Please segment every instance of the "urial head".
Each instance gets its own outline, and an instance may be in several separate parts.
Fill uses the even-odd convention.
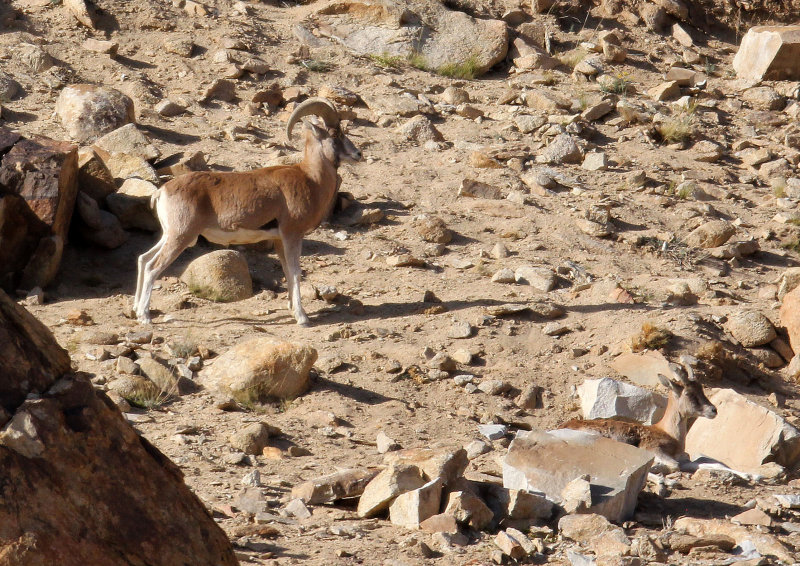
[[[287,137],[291,139],[292,131],[297,122],[304,117],[308,117],[305,122],[307,134],[313,137],[321,145],[323,157],[338,167],[340,162],[352,162],[361,161],[362,153],[345,134],[341,126],[339,114],[331,102],[324,98],[317,97],[306,100],[295,108],[287,123]]]
[[[717,409],[708,399],[705,394],[701,383],[696,380],[688,357],[681,357],[681,364],[672,363],[668,364],[673,375],[669,377],[659,374],[659,379],[674,395],[678,405],[678,413],[685,419],[700,417],[711,419],[715,418],[717,414]]]

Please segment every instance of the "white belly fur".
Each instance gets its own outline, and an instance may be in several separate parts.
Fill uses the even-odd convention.
[[[201,235],[211,242],[225,246],[255,243],[266,240],[272,240],[281,239],[277,229],[263,230],[240,229],[235,231],[228,231],[215,228],[203,231]]]

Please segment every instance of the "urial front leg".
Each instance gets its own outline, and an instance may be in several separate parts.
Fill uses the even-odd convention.
[[[300,257],[302,250],[302,238],[283,241],[284,248],[286,268],[289,270],[286,273],[289,290],[289,294],[290,308],[298,324],[302,326],[310,326],[310,321],[302,306],[300,291],[301,270],[300,261]]]
[[[287,294],[288,298],[287,305],[287,309],[291,312],[293,311],[292,304],[291,282],[290,273],[286,258],[283,242],[280,238],[273,242],[274,248],[279,259],[286,280]]]

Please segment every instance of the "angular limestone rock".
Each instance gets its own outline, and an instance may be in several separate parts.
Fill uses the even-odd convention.
[[[733,68],[737,71],[737,77],[755,81],[766,80],[800,80],[800,24],[791,26],[757,26],[750,29],[743,38],[741,44],[733,61]]]
[[[391,524],[413,529],[418,529],[421,522],[438,513],[441,499],[442,482],[437,477],[419,488],[399,495],[389,507],[389,513]]]
[[[357,511],[359,517],[364,518],[374,516],[387,509],[395,498],[403,493],[417,489],[425,485],[426,481],[421,470],[417,466],[398,464],[391,465],[376,476],[365,488],[359,500]]]
[[[414,465],[420,468],[428,480],[440,479],[444,486],[452,484],[457,478],[461,477],[469,462],[465,449],[458,447],[447,447],[443,447],[408,449],[386,453],[384,457],[384,463],[388,465],[395,463],[401,463],[409,465]]]
[[[485,529],[493,519],[494,514],[488,506],[477,496],[467,491],[457,491],[449,493],[444,513],[454,516],[459,523],[467,524],[474,529],[479,530]]]
[[[704,455],[719,461],[733,469],[746,472],[756,472],[762,464],[773,461],[792,470],[800,463],[800,431],[789,424],[778,414],[752,402],[732,389],[721,389],[708,396],[717,409],[717,416],[713,420],[698,418],[687,434],[686,443],[686,451],[694,458]]]
[[[520,432],[510,446],[503,462],[503,486],[512,489],[522,489],[545,494],[551,500],[559,502],[562,490],[568,483],[576,478],[588,475],[592,486],[592,505],[587,512],[600,514],[613,521],[623,521],[631,516],[653,460],[652,454],[638,448],[595,435],[569,430],[558,430],[547,433],[540,431]]]
[[[583,381],[585,382],[576,388],[581,401],[581,407],[584,419],[619,417],[627,417],[646,424],[652,424],[660,419],[666,406],[666,398],[649,390],[609,378],[603,378]]]
[[[110,132],[97,139],[94,143],[94,146],[110,153],[123,153],[136,156],[146,160],[151,161],[160,156],[160,152],[138,128],[135,124],[131,123],[125,125]]]
[[[346,469],[338,472],[303,482],[293,487],[291,494],[293,498],[299,498],[309,504],[331,503],[338,500],[351,498],[360,496],[373,478],[378,474],[380,470]]]
[[[96,245],[109,249],[117,248],[127,241],[128,235],[122,227],[120,222],[116,216],[109,212],[99,209],[97,202],[81,190],[76,205],[76,209],[79,218],[78,231],[84,239]]]

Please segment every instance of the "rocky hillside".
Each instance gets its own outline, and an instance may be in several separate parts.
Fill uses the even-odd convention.
[[[516,561],[561,564],[789,564],[800,559],[797,512],[800,345],[800,212],[800,75],[797,31],[746,33],[753,24],[791,22],[794,4],[608,0],[598,3],[499,0],[358,2],[337,0],[294,5],[239,1],[12,0],[0,9],[0,283],[51,330],[79,369],[111,397],[142,436],[173,460],[231,540],[242,563],[484,564]],[[186,172],[246,170],[300,160],[300,142],[286,140],[285,124],[296,103],[320,95],[335,102],[364,160],[340,167],[341,193],[332,217],[304,240],[302,299],[313,325],[294,325],[279,262],[269,245],[237,246],[225,252],[204,240],[183,253],[154,288],[152,325],[139,325],[130,315],[138,257],[159,239],[149,199],[165,181]],[[668,391],[658,382],[682,356],[718,410],[716,419],[699,419],[686,438],[687,452],[729,465],[650,475],[653,454],[611,442],[611,448],[544,433],[575,417],[620,417],[654,423],[663,415]],[[771,66],[758,66],[769,41],[781,43]]]

